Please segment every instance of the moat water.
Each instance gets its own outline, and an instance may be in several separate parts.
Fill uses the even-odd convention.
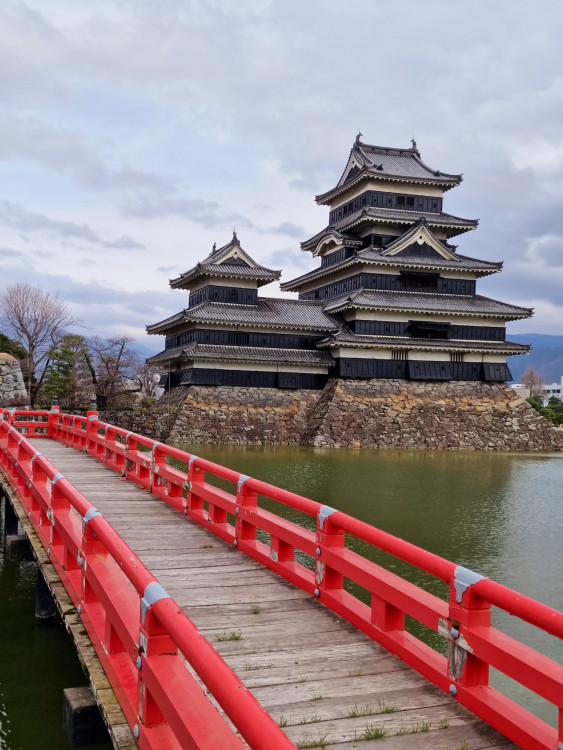
[[[563,610],[563,454],[505,454],[462,452],[354,451],[288,447],[197,446],[191,448],[195,454],[333,506],[446,558],[477,571],[555,608]],[[39,625],[34,622],[35,570],[32,563],[16,563],[4,560],[3,547],[0,551],[0,748],[4,750],[67,749],[62,729],[62,689],[87,683],[67,634],[61,624]],[[501,612],[493,611],[493,624],[563,664],[563,643]],[[492,673],[493,684],[552,724],[556,723],[556,710],[497,672]],[[371,550],[361,542],[357,550],[436,594],[445,595],[444,586],[407,565]],[[410,622],[408,628],[440,650],[443,646],[440,638]]]

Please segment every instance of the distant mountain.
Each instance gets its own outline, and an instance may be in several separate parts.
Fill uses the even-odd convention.
[[[539,375],[543,375],[545,383],[559,382],[563,373],[563,335],[527,334],[508,334],[507,339],[520,343],[532,344],[532,349],[530,355],[508,357],[508,364],[515,382],[519,381],[524,371],[529,367],[533,367]]]

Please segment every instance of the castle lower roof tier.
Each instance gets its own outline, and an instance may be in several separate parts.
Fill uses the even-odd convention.
[[[309,331],[323,331],[336,330],[338,327],[334,320],[323,312],[321,303],[297,300],[289,300],[278,298],[258,298],[257,305],[240,305],[221,303],[205,302],[192,308],[186,309],[172,317],[147,327],[148,334],[167,332],[190,323],[219,324],[237,324],[248,327],[287,329]]]

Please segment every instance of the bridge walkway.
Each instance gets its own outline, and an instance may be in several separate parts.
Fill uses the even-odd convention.
[[[30,440],[107,519],[298,747],[363,748],[409,748],[441,750],[500,748],[506,750],[517,747],[473,715],[394,656],[304,592],[214,536],[131,482],[120,480],[117,474],[87,455],[50,439]]]

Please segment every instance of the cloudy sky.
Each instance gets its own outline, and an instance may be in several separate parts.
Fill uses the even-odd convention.
[[[459,237],[458,252],[490,260],[505,260],[504,273],[480,282],[480,293],[536,309],[534,319],[510,325],[513,332],[563,333],[563,7],[559,0],[455,3],[435,0],[402,3],[371,0],[237,0],[0,0],[0,290],[22,279],[61,295],[88,334],[128,334],[153,351],[160,349],[161,337],[146,337],[143,328],[185,307],[188,293],[168,290],[168,281],[209,253],[213,242],[225,244],[235,228],[246,251],[268,266],[282,269],[285,281],[316,265],[298,244],[327,225],[328,208],[315,206],[313,198],[336,184],[359,128],[365,142],[407,148],[414,134],[423,159],[437,170],[465,174],[462,186],[446,194],[445,211],[481,221],[478,231]],[[275,284],[263,291],[278,296]]]

